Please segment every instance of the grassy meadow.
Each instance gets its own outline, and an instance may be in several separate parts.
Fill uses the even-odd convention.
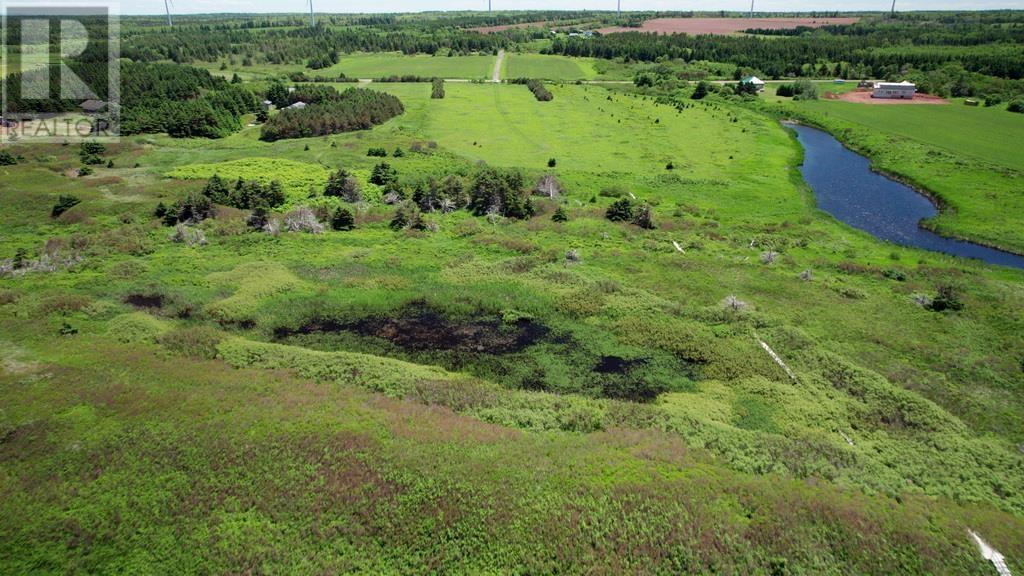
[[[369,131],[266,143],[253,125],[218,141],[135,135],[108,147],[94,174],[76,178],[77,146],[23,145],[19,162],[0,171],[13,193],[0,212],[0,257],[81,254],[65,268],[0,279],[0,517],[0,573],[109,573],[693,573],[802,574],[983,573],[990,568],[965,532],[974,528],[1007,557],[1012,571],[1024,570],[1024,272],[881,243],[824,215],[799,177],[800,148],[790,133],[757,107],[711,99],[677,108],[645,97],[588,85],[548,85],[555,100],[539,103],[525,85],[448,82],[444,99],[431,99],[431,84],[369,84],[401,98],[405,113]],[[958,208],[936,225],[1013,247],[1020,232],[1011,186],[1022,158],[985,141],[986,126],[1004,140],[1017,135],[1016,117],[960,107],[871,107],[813,102],[764,105],[818,121],[892,171],[926,185]],[[176,243],[152,212],[197,190],[211,176],[281,181],[289,208],[341,206],[322,194],[329,173],[347,168],[363,189],[352,232],[266,234],[247,230],[244,211],[226,208],[201,223],[205,245]],[[433,230],[394,232],[381,187],[368,182],[382,147],[403,183],[473,173],[481,164],[521,170],[529,184],[553,174],[563,187],[557,199],[536,197],[537,215],[521,221],[457,213],[428,213]],[[488,76],[495,58],[350,55],[331,70],[358,77],[397,74],[472,78]],[[506,75],[590,75],[589,62],[509,54]],[[608,205],[630,194],[653,207],[656,230],[606,220]],[[625,401],[608,392],[637,382],[658,383],[666,391],[648,403]],[[951,285],[964,308],[935,313],[915,301]],[[55,218],[50,209],[67,193],[82,202]],[[452,345],[465,332],[486,340],[490,346]],[[964,127],[938,145],[940,122]],[[569,221],[551,221],[560,206]]]

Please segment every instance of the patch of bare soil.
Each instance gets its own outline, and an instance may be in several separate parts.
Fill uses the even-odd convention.
[[[794,29],[801,26],[815,28],[834,25],[849,25],[858,22],[860,18],[850,17],[841,18],[658,18],[645,21],[639,28],[612,27],[598,30],[603,34],[634,31],[665,34],[682,33],[693,35],[700,35],[704,34],[721,35],[735,34],[750,29],[777,30]]]
[[[431,310],[417,310],[395,317],[380,317],[368,318],[353,322],[342,322],[331,319],[311,319],[296,329],[283,327],[275,330],[274,335],[276,339],[284,339],[296,335],[322,334],[346,332],[384,339],[401,348],[411,351],[461,351],[494,354],[506,354],[520,351],[544,338],[550,332],[547,327],[531,320],[520,320],[514,323],[504,323],[498,320],[460,320],[448,319]]]
[[[895,99],[873,98],[871,91],[853,91],[840,94],[828,93],[824,94],[826,99],[866,104],[883,105],[913,105],[917,104],[932,105],[936,105],[949,104],[949,101],[940,97],[926,94],[916,94],[912,100],[908,99]]]
[[[156,293],[152,294],[134,293],[125,297],[124,302],[134,307],[142,309],[159,309],[163,308],[165,301],[165,297],[161,294]]]

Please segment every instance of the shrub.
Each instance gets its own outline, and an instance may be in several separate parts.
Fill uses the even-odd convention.
[[[210,198],[204,194],[199,192],[191,192],[185,198],[169,207],[165,208],[162,220],[165,225],[170,226],[181,223],[188,224],[193,224],[198,223],[212,216],[213,212],[212,204]]]
[[[352,212],[344,207],[340,207],[331,215],[330,224],[332,229],[338,231],[345,231],[352,230],[355,226],[355,221]]]
[[[354,203],[362,200],[362,195],[359,189],[358,180],[343,169],[339,169],[338,171],[330,175],[324,190],[324,195],[331,197],[338,197],[347,202]]]
[[[415,230],[427,230],[427,225],[418,206],[413,201],[403,201],[397,208],[394,216],[389,226],[393,230],[397,231],[410,229]]]
[[[635,215],[635,209],[632,202],[629,198],[623,198],[610,205],[606,212],[606,218],[611,221],[616,222],[628,222],[633,220]]]
[[[431,99],[443,99],[445,96],[444,80],[440,78],[434,78],[432,81],[432,90]]]
[[[656,226],[654,222],[652,207],[648,204],[644,204],[636,213],[632,221],[638,226],[645,229],[654,229]]]
[[[134,312],[115,317],[108,324],[108,333],[121,342],[128,343],[155,343],[158,337],[167,332],[167,326],[161,321],[143,312]]]
[[[323,224],[319,222],[313,210],[307,207],[301,207],[286,214],[284,220],[284,226],[286,231],[291,232],[304,232],[314,234],[321,234],[324,230]]]
[[[538,101],[549,101],[553,100],[553,95],[547,89],[541,81],[536,79],[522,78],[509,80],[510,83],[517,84],[523,84],[528,87]]]
[[[268,223],[268,213],[266,209],[262,207],[256,207],[245,221],[249,229],[259,231],[264,229]]]
[[[550,158],[547,163],[548,168],[552,168],[556,167],[557,162],[556,158]]]
[[[51,217],[56,218],[80,203],[80,199],[72,195],[60,195],[56,204],[51,208]]]
[[[691,95],[691,99],[696,100],[700,100],[707,96],[711,89],[709,84],[704,81],[699,81],[694,91],[695,92]]]
[[[1024,113],[1024,100],[1015,100],[1009,104],[1007,110],[1014,113]]]
[[[962,310],[964,306],[960,299],[959,292],[956,288],[950,285],[942,285],[937,288],[937,294],[930,302],[927,307],[933,311],[943,311],[947,310],[956,311]]]
[[[535,188],[535,193],[550,198],[555,198],[560,194],[562,189],[560,184],[554,175],[549,174],[542,177],[538,182]]]
[[[552,216],[552,221],[559,223],[567,222],[569,220],[567,212],[564,207],[560,206],[555,210]]]
[[[367,152],[367,156],[372,157],[387,157],[388,155],[386,149],[378,147],[373,148],[369,148]]]
[[[203,326],[197,326],[173,330],[156,336],[157,342],[173,353],[183,356],[196,359],[214,359],[217,355],[217,345],[224,339],[224,334],[214,328]]]
[[[17,159],[9,151],[5,150],[0,150],[0,166],[8,166],[17,164]]]
[[[397,181],[397,171],[386,162],[381,162],[373,168],[369,182],[380,186],[384,186]]]
[[[177,243],[182,243],[188,246],[203,246],[207,243],[204,232],[199,229],[190,227],[180,223],[175,226],[175,230],[170,236],[171,241]]]

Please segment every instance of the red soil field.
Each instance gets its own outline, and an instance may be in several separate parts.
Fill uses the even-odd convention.
[[[773,30],[792,29],[799,26],[816,27],[831,25],[847,25],[856,23],[860,19],[853,17],[842,18],[662,18],[645,21],[640,28],[628,28],[614,27],[599,30],[602,34],[633,31],[653,33],[684,33],[692,35],[709,34],[726,35],[742,32],[748,29],[769,29]]]
[[[869,91],[855,91],[841,94],[827,93],[823,96],[827,99],[865,104],[882,105],[936,105],[949,104],[949,101],[940,97],[921,93],[916,94],[912,100],[896,99],[880,99],[872,98],[872,93]]]

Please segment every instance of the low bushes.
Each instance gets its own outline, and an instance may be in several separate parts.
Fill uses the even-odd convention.
[[[520,78],[509,80],[509,83],[526,85],[534,95],[538,101],[544,102],[553,100],[553,95],[544,85],[540,80],[527,78]]]
[[[134,312],[115,317],[108,324],[108,333],[122,343],[155,343],[159,337],[168,330],[166,323],[143,312]]]

